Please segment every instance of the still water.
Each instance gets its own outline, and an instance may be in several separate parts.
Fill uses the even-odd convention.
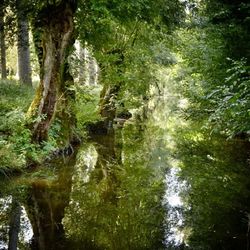
[[[238,250],[249,249],[250,217],[250,188],[249,143],[239,139],[233,140],[212,136],[186,123],[174,111],[178,104],[175,98],[165,96],[147,107],[147,115],[144,120],[132,118],[126,122],[123,128],[116,128],[107,135],[94,135],[69,157],[56,159],[32,173],[1,183],[0,202],[0,249],[28,249],[51,250],[55,249],[120,250],[207,249],[227,249]]]

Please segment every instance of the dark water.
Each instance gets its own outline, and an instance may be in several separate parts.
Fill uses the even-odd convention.
[[[164,106],[164,102],[160,102],[151,108],[151,115],[143,122],[133,119],[127,122],[123,129],[119,128],[105,136],[95,135],[70,157],[56,160],[33,173],[1,184],[0,215],[0,249],[7,249],[9,242],[13,250],[18,243],[18,249],[58,249],[121,250],[202,249],[249,249],[250,211],[250,179],[249,156],[249,143],[242,140],[228,140],[218,137],[213,137],[197,129],[188,127],[178,130],[176,123],[171,117],[171,112]]]

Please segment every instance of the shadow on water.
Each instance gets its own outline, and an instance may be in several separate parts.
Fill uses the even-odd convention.
[[[180,175],[189,185],[187,189],[182,193],[184,208],[183,216],[185,221],[182,229],[186,234],[187,249],[245,249],[249,249],[249,230],[250,222],[249,218],[250,204],[250,183],[249,179],[250,173],[249,155],[250,143],[242,140],[226,140],[220,137],[212,137],[204,134],[199,138],[188,140],[184,139],[179,141],[178,150],[179,159],[181,160],[181,168]]]

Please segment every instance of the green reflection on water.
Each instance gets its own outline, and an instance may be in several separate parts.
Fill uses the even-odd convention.
[[[98,144],[85,147],[79,155],[88,153],[91,146],[93,150],[93,161],[96,162],[95,169],[87,166],[86,158],[78,161],[75,167],[75,173],[79,173],[73,176],[73,181],[70,204],[67,208],[63,223],[68,237],[76,241],[82,241],[88,249],[163,249],[163,224],[165,212],[161,202],[164,190],[163,175],[159,177],[159,169],[154,168],[150,165],[151,149],[146,142],[145,138],[143,137],[144,133],[139,131],[133,126],[128,125],[124,130],[122,135],[112,134],[108,136],[114,139],[98,138]],[[84,177],[87,168],[89,170],[89,174],[88,178]],[[114,150],[114,144],[122,148]],[[96,151],[98,155],[96,158]]]
[[[250,198],[249,143],[241,140],[226,140],[220,137],[211,136],[194,125],[188,127],[188,123],[173,115],[175,103],[179,103],[175,96],[168,96],[166,100],[162,100],[151,106],[151,115],[147,121],[141,122],[131,120],[126,122],[122,130],[111,131],[108,135],[95,135],[79,149],[78,153],[68,158],[56,160],[32,174],[18,178],[3,184],[1,188],[0,213],[0,242],[8,245],[10,221],[13,213],[13,204],[18,204],[25,209],[34,235],[30,242],[25,241],[25,229],[21,226],[19,237],[19,249],[56,249],[119,250],[202,249],[232,249],[236,250],[247,249],[249,244]],[[183,222],[179,227],[179,231],[183,233],[185,242],[178,246],[173,242],[168,242],[164,245],[171,227],[175,225],[176,216],[167,216],[168,211],[175,211],[166,206],[166,188],[165,176],[171,168],[179,168],[178,176],[187,183],[175,192],[181,194],[182,202],[175,210],[183,216]],[[168,110],[165,101],[172,103]],[[169,186],[177,184],[168,182]]]
[[[132,249],[164,249],[163,241],[164,237],[164,224],[165,210],[162,204],[162,198],[164,194],[164,174],[160,165],[154,159],[158,158],[157,154],[158,149],[151,146],[157,143],[147,136],[146,125],[133,123],[127,125],[123,131],[119,130],[106,136],[93,136],[92,140],[84,145],[79,151],[76,158],[76,165],[74,156],[56,161],[43,167],[39,171],[25,177],[17,178],[8,184],[13,187],[4,193],[5,198],[9,193],[24,207],[32,227],[33,235],[31,242],[22,243],[19,236],[19,249],[26,249],[115,249],[119,250]],[[8,239],[8,229],[5,234],[5,243]],[[6,217],[10,216],[10,212],[5,212]]]
[[[198,136],[194,136],[194,130],[189,133],[186,131],[183,137],[179,137],[176,153],[180,161],[181,173],[181,178],[187,181],[189,187],[182,195],[186,208],[184,212],[185,224],[184,230],[187,234],[186,249],[248,249],[249,241],[249,223],[250,201],[250,183],[249,178],[250,174],[249,157],[249,142],[241,140],[227,140],[218,136],[212,137],[204,132]]]

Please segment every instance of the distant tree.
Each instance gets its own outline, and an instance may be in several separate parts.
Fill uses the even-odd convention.
[[[32,85],[31,70],[30,59],[29,38],[29,27],[28,23],[27,14],[21,0],[16,0],[17,20],[17,36],[18,58],[18,71],[19,79],[22,83],[30,85]]]
[[[6,61],[6,52],[5,35],[5,27],[4,18],[5,6],[5,2],[3,1],[1,1],[0,6],[0,40],[1,58],[1,73],[2,79],[6,79],[7,78]]]
[[[150,83],[149,69],[146,67],[150,64],[147,60],[151,52],[149,48],[156,42],[152,38],[160,37],[164,28],[166,32],[170,32],[182,20],[184,5],[178,1],[161,0],[156,2],[151,0],[138,2],[132,1],[96,1],[83,2],[79,3],[81,10],[85,10],[88,15],[82,15],[80,11],[77,17],[79,33],[83,45],[86,40],[93,48],[93,52],[100,66],[100,81],[103,86],[100,97],[99,112],[103,119],[103,125],[108,129],[112,124],[114,119],[117,114],[117,107],[123,105],[121,101],[117,106],[117,98],[121,91],[129,87],[131,92],[139,94],[142,98],[146,95],[147,89]],[[129,71],[134,85],[132,87],[131,80],[125,79]],[[142,57],[140,59],[140,53],[142,53]]]

